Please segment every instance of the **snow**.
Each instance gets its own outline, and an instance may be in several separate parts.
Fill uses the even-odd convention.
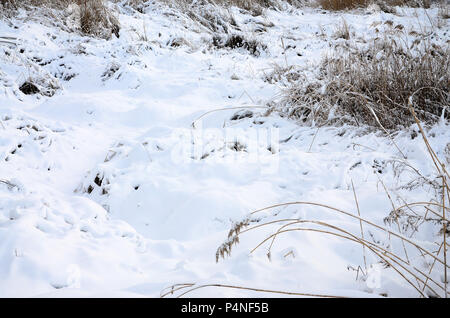
[[[357,214],[352,187],[353,182],[362,216],[380,225],[393,207],[379,181],[407,200],[428,200],[432,192],[424,186],[406,190],[399,187],[415,178],[412,172],[398,175],[392,160],[402,160],[390,137],[370,129],[351,127],[307,127],[257,108],[276,98],[280,92],[279,84],[262,80],[274,65],[297,65],[308,76],[314,76],[317,63],[339,39],[333,39],[336,24],[344,18],[354,34],[368,38],[377,36],[372,23],[391,20],[410,29],[418,28],[417,20],[426,22],[424,10],[402,9],[398,16],[377,11],[336,14],[308,8],[289,11],[267,11],[264,17],[253,17],[233,7],[233,15],[245,34],[268,46],[259,56],[253,56],[243,49],[213,49],[208,44],[212,36],[183,15],[169,15],[170,9],[151,4],[144,14],[122,12],[120,38],[113,37],[110,41],[91,38],[66,31],[36,17],[27,20],[25,13],[13,19],[0,21],[0,35],[17,37],[17,47],[0,46],[0,179],[9,183],[0,183],[0,297],[158,297],[164,288],[177,283],[224,284],[288,291],[356,297],[378,297],[384,292],[390,296],[417,297],[417,292],[392,270],[381,268],[381,283],[372,289],[349,268],[363,267],[363,253],[360,245],[316,233],[291,233],[278,237],[269,262],[265,246],[250,255],[250,250],[272,232],[247,232],[228,258],[215,263],[216,250],[224,242],[233,223],[246,217],[251,211],[278,203],[297,201],[319,202]],[[278,218],[297,218],[325,221],[359,234],[359,221],[315,206],[286,206],[275,209]],[[414,126],[397,134],[393,138],[410,163],[426,176],[431,176],[434,168],[420,136],[412,140]],[[449,124],[443,121],[427,130],[432,145],[440,158],[449,158],[445,150],[450,138]],[[231,297],[262,296],[252,291],[204,288],[188,295],[200,297]],[[51,92],[50,96],[22,94],[18,87],[29,77]],[[414,239],[420,241],[433,241],[436,227],[425,226]],[[254,33],[255,28],[268,21],[274,23],[262,33]],[[445,42],[449,38],[448,25],[436,40]],[[170,47],[172,39],[185,39],[180,47]],[[377,240],[389,240],[383,232],[373,232]],[[367,261],[375,268],[380,265],[371,255]],[[435,18],[438,9],[429,9],[427,14]],[[230,120],[237,111],[243,119]],[[148,41],[142,40],[144,23]],[[270,218],[270,212],[259,213]]]

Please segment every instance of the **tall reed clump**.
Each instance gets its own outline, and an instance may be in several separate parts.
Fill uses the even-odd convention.
[[[103,0],[77,0],[80,7],[80,21],[81,31],[86,34],[108,39],[114,34],[119,38],[120,25],[118,19],[114,15],[108,8]]]
[[[408,42],[393,36],[386,35],[380,37],[364,48],[351,45],[338,47],[330,54],[323,59],[320,65],[318,80],[312,80],[301,76],[286,89],[278,110],[283,115],[305,122],[312,122],[318,124],[337,122],[345,122],[357,125],[366,125],[377,127],[381,124],[385,129],[394,129],[415,123],[410,115],[408,105],[409,96],[421,88],[415,96],[418,107],[416,111],[418,119],[427,122],[435,122],[441,117],[450,118],[450,112],[443,111],[449,103],[448,86],[450,82],[450,69],[449,46],[443,46],[418,38],[409,45],[404,44]]]

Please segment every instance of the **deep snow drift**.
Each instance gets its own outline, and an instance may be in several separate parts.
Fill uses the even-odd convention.
[[[38,14],[23,11],[13,19],[0,21],[0,36],[17,37],[16,46],[0,45],[0,260],[0,296],[133,296],[158,297],[164,288],[177,283],[213,283],[326,295],[374,297],[382,295],[415,297],[420,295],[397,272],[379,265],[377,257],[367,254],[367,264],[376,277],[358,275],[357,267],[365,267],[361,245],[316,233],[287,233],[276,241],[269,261],[266,246],[248,254],[269,232],[249,232],[233,250],[231,256],[216,263],[216,250],[225,240],[233,222],[241,220],[251,211],[278,203],[293,201],[321,202],[357,214],[352,186],[353,182],[362,216],[382,226],[392,207],[381,180],[400,206],[405,201],[426,201],[433,197],[435,190],[423,183],[412,184],[418,176],[400,164],[403,160],[393,140],[411,164],[425,176],[432,178],[434,169],[422,140],[415,125],[391,138],[372,129],[351,127],[306,127],[273,113],[266,114],[265,106],[279,96],[281,83],[266,80],[274,65],[296,65],[313,77],[316,65],[333,44],[346,41],[335,37],[336,26],[344,18],[355,35],[351,40],[376,37],[376,26],[393,27],[400,24],[406,29],[427,28],[427,20],[437,17],[437,9],[398,9],[402,14],[396,15],[375,11],[337,14],[315,9],[293,9],[281,12],[268,10],[264,16],[254,17],[233,7],[232,12],[243,33],[261,44],[254,55],[244,48],[231,49],[213,47],[213,34],[184,16],[161,6],[149,5],[143,14],[120,9],[121,35],[108,41],[79,35],[54,26]],[[358,234],[361,225],[357,220],[312,206],[286,206],[270,211],[280,217],[326,221]],[[447,122],[442,121],[426,131],[439,158],[450,164],[450,130]],[[192,292],[190,296],[275,296],[242,290],[205,288]],[[424,223],[416,233],[407,228],[401,233],[419,242],[439,241],[437,227]],[[367,229],[366,236],[400,252],[402,247],[384,234]],[[414,264],[427,272],[433,259],[418,256],[415,248],[407,247]],[[18,88],[31,78],[41,94],[26,95]],[[435,31],[436,41],[448,42],[450,33],[447,25]],[[443,285],[443,267],[437,264],[432,277]],[[430,250],[438,249],[431,243],[426,243]]]

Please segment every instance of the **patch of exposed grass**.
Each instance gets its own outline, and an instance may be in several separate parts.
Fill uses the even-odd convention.
[[[51,9],[62,10],[74,4],[77,9],[79,18],[80,31],[85,34],[108,39],[114,34],[118,37],[119,35],[120,25],[118,19],[108,7],[105,0],[19,0],[0,0],[0,13],[10,16],[14,14],[18,8],[24,8],[29,10],[33,10],[37,8],[42,9]],[[58,18],[54,15],[51,15],[55,18]]]
[[[366,7],[370,2],[370,0],[319,0],[318,2],[323,9],[333,11],[337,11],[342,10],[351,9],[359,7]]]
[[[335,11],[339,11],[352,9],[359,8],[364,8],[371,4],[375,4],[379,6],[381,10],[386,11],[391,11],[390,7],[397,6],[404,6],[417,8],[418,7],[426,8],[430,8],[432,0],[318,0],[319,5],[326,10]]]
[[[112,33],[119,37],[119,33],[120,27],[118,19],[114,15],[106,6],[104,0],[78,0],[80,8],[80,21],[81,29],[83,33],[107,39],[111,37]]]

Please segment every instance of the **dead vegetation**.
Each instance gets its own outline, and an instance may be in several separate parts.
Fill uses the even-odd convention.
[[[75,2],[75,0],[0,0],[0,4],[4,10],[12,10],[16,9],[20,7],[44,7],[51,8],[62,9],[66,7],[71,3]]]
[[[391,7],[398,6],[404,6],[417,8],[419,7],[426,8],[430,8],[432,1],[430,0],[318,0],[319,5],[326,10],[335,11],[339,11],[352,9],[359,8],[364,8],[372,4],[378,5],[380,9],[384,11],[392,11]]]
[[[262,51],[266,50],[267,46],[263,44],[254,39],[247,39],[243,36],[238,34],[234,34],[226,37],[214,36],[212,41],[212,45],[216,48],[222,48],[237,49],[241,48],[247,50],[251,55],[255,56],[259,56]]]
[[[250,12],[253,16],[258,16],[262,15],[265,9],[274,8],[281,9],[281,1],[275,0],[228,0],[230,1],[222,0],[218,0],[214,1],[210,0],[195,1],[189,0],[160,0],[171,5],[184,9],[184,12],[190,11],[193,9],[210,5],[217,6],[221,7],[226,9],[234,6],[246,11]],[[285,2],[293,6],[299,6],[305,3],[303,1],[295,0],[289,0]]]
[[[23,92],[23,93],[27,95],[31,95],[36,94],[40,92],[39,88],[31,82],[24,82],[19,88],[19,90]]]
[[[34,10],[38,8],[41,10],[48,10],[43,14],[54,19],[63,19],[60,15],[50,13],[51,10],[57,10],[61,11],[69,7],[74,5],[73,10],[76,11],[80,30],[84,34],[107,39],[111,38],[112,33],[119,38],[120,23],[114,13],[107,5],[107,1],[103,0],[26,0],[22,1],[12,0],[0,0],[0,14],[11,16],[15,14],[18,8],[24,8],[28,10]]]
[[[350,38],[350,30],[348,25],[345,19],[342,19],[340,23],[336,27],[334,34],[334,37],[337,39],[341,38],[347,40],[351,39]]]
[[[350,9],[361,7],[365,7],[371,2],[368,0],[319,0],[318,2],[323,9],[332,11],[336,11]]]
[[[448,182],[450,176],[444,165],[429,144],[428,139],[413,105],[414,96],[420,93],[420,89],[411,94],[408,100],[408,109],[414,121],[417,125],[428,152],[430,162],[435,166],[435,177],[438,181],[436,196],[427,202],[406,202],[401,206],[396,206],[388,190],[385,188],[387,196],[392,204],[392,210],[384,221],[388,226],[379,225],[368,219],[361,217],[356,191],[352,184],[356,209],[358,213],[349,212],[342,209],[319,203],[303,201],[277,204],[253,211],[244,219],[234,224],[230,230],[227,239],[218,249],[216,255],[216,261],[231,255],[233,248],[240,243],[242,234],[266,230],[270,233],[249,252],[251,254],[266,245],[267,255],[270,261],[275,241],[280,237],[295,233],[315,233],[319,235],[333,237],[360,245],[362,249],[364,263],[358,267],[358,275],[361,271],[363,281],[368,279],[368,261],[378,260],[385,270],[391,270],[398,274],[420,297],[448,297],[448,271],[447,250],[448,246],[447,237],[449,233],[448,226],[448,219],[450,196],[450,188]],[[317,219],[280,218],[276,209],[294,205],[302,207],[313,207],[318,214],[328,212],[349,217],[360,223],[360,233],[355,233],[339,225]],[[420,231],[420,226],[425,223],[431,223],[434,227],[436,241],[430,242],[413,240],[414,234]],[[189,290],[179,296],[204,286],[180,286],[171,293],[181,290]],[[388,240],[387,244],[374,238],[375,232],[384,233]]]
[[[118,19],[114,15],[106,6],[103,0],[78,0],[80,8],[80,24],[82,32],[86,34],[108,39],[113,34],[117,37],[119,37],[119,33],[120,27]]]
[[[366,125],[377,127],[381,124],[385,129],[394,129],[410,125],[414,122],[407,106],[409,96],[419,89],[415,97],[419,106],[416,110],[419,119],[426,122],[435,122],[442,117],[448,120],[450,115],[445,109],[449,104],[448,86],[450,82],[449,47],[440,46],[429,41],[417,39],[411,46],[406,45],[401,39],[385,35],[364,48],[351,45],[338,46],[333,53],[322,59],[317,81],[301,76],[286,89],[283,100],[279,109],[282,115],[297,119],[302,122],[319,124],[345,122],[355,125]]]
[[[431,0],[387,0],[386,3],[391,6],[404,6],[416,8],[422,7],[420,8],[430,8],[431,5],[433,1]]]

